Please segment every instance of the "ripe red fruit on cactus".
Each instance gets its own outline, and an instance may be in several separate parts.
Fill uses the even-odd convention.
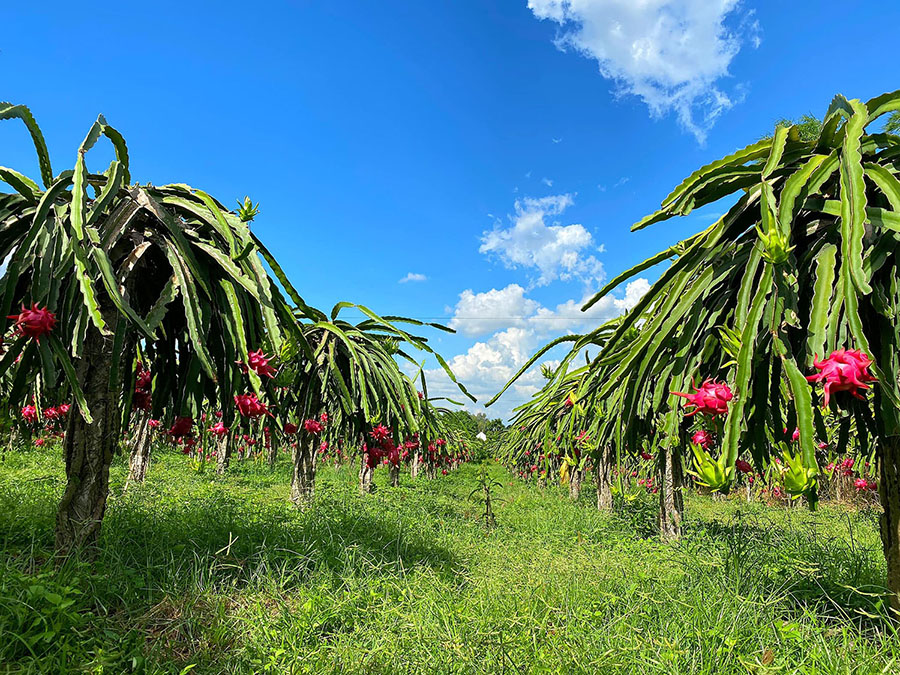
[[[54,327],[57,321],[55,314],[49,311],[46,307],[40,308],[34,303],[31,309],[26,308],[23,303],[21,312],[17,315],[11,315],[6,318],[16,319],[14,328],[20,336],[28,337],[32,337],[38,340],[43,335],[50,332]]]
[[[832,352],[829,357],[820,361],[814,358],[814,365],[820,372],[805,378],[811,382],[824,381],[824,408],[829,405],[830,398],[833,393],[843,391],[849,391],[857,399],[865,400],[858,390],[871,388],[867,383],[877,380],[869,371],[869,367],[873,362],[866,354],[859,350],[848,350],[840,349]]]
[[[234,399],[239,412],[243,416],[251,418],[257,418],[263,415],[270,414],[266,405],[259,401],[256,394],[249,394],[235,395]]]
[[[640,454],[641,458],[648,461],[653,459],[653,455],[644,451],[643,450]]]
[[[152,405],[152,397],[150,393],[142,391],[135,391],[133,398],[133,407],[138,410],[142,410],[147,411],[151,409]]]
[[[377,425],[370,433],[371,438],[379,443],[383,442],[391,436],[391,430],[386,427],[382,425]]]
[[[387,459],[390,464],[395,467],[399,465],[400,461],[400,453],[398,447],[393,447],[387,454]]]
[[[37,408],[33,405],[27,405],[22,408],[21,413],[23,419],[27,422],[33,423],[37,421],[38,417]]]
[[[177,417],[168,432],[173,438],[181,438],[187,436],[191,433],[193,422],[193,417]]]
[[[670,392],[674,395],[684,397],[689,401],[686,405],[695,406],[693,410],[685,416],[692,416],[699,412],[711,416],[726,415],[728,411],[727,403],[732,400],[733,394],[726,383],[721,383],[711,379],[706,379],[699,388],[695,386],[696,392],[692,394],[677,392]]]
[[[224,436],[228,434],[229,428],[225,427],[222,421],[218,421],[217,423],[208,429],[209,433],[210,433],[218,437]]]
[[[139,361],[136,366],[136,371],[135,386],[133,398],[133,408],[140,410],[150,410],[152,406],[152,397],[151,393],[152,375],[149,370],[144,369],[143,364]]]
[[[363,444],[362,451],[364,453],[366,460],[366,464],[368,468],[373,469],[379,464],[383,456],[382,451],[376,445],[370,448],[365,444]]]
[[[150,389],[152,381],[152,375],[150,371],[145,369],[141,362],[137,362],[136,369],[136,376],[135,387],[136,391],[147,391]]]
[[[148,421],[148,426],[151,428],[155,429],[159,427],[160,425],[160,421],[156,419],[152,419]]]
[[[304,430],[309,433],[314,434],[320,433],[324,429],[321,423],[314,419],[309,419],[304,422]]]
[[[297,433],[298,429],[298,426],[292,423],[288,422],[284,424],[284,433],[291,435]]]
[[[259,376],[271,378],[276,374],[276,370],[270,364],[270,357],[266,357],[261,349],[254,352],[248,352],[248,367],[256,372]]]
[[[743,473],[752,473],[752,467],[750,463],[744,460],[738,459],[735,464],[737,470]]]
[[[706,430],[702,429],[697,431],[693,434],[691,439],[692,443],[701,447],[705,450],[707,450],[713,445],[713,436]]]

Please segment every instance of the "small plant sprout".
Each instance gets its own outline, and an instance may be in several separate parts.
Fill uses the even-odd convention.
[[[249,196],[245,196],[243,201],[237,199],[238,207],[238,215],[241,221],[245,223],[253,221],[256,216],[260,213],[259,203],[254,204]]]
[[[480,517],[483,521],[486,529],[490,530],[497,527],[496,519],[493,509],[493,502],[496,500],[492,494],[492,489],[502,487],[502,484],[489,476],[486,463],[482,463],[476,480],[477,486],[470,494],[468,498],[473,499],[480,494],[479,502],[483,504],[484,510]]]

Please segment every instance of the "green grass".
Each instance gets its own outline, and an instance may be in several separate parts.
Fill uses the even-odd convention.
[[[496,464],[490,471],[503,485],[496,508],[499,527],[488,534],[479,522],[479,505],[467,497],[475,485],[476,467],[466,467],[446,477],[389,489],[385,470],[377,471],[378,492],[363,498],[356,493],[354,468],[322,470],[317,502],[305,513],[289,508],[287,466],[274,471],[251,462],[237,463],[227,478],[194,472],[181,455],[163,454],[152,464],[147,483],[122,494],[123,459],[116,460],[100,558],[92,564],[70,561],[58,569],[50,558],[55,507],[64,483],[58,449],[7,454],[0,468],[0,673],[150,672],[234,673],[888,673],[900,671],[900,642],[881,605],[883,565],[875,513],[826,507],[817,512],[689,497],[686,536],[677,546],[663,546],[653,537],[655,507],[649,497],[609,515],[596,512],[589,488],[574,505],[556,489],[542,490],[513,480]]]

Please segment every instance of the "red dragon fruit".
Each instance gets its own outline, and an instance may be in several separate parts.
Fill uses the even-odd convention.
[[[271,358],[264,355],[262,348],[256,351],[248,353],[248,360],[247,367],[255,372],[261,377],[273,378],[276,373],[276,369],[269,363]]]
[[[249,394],[235,395],[234,399],[239,412],[243,416],[251,418],[256,418],[270,414],[266,405],[259,401],[256,394]]]
[[[748,474],[752,472],[752,465],[748,462],[739,458],[735,463],[735,467],[742,473]]]
[[[173,424],[167,433],[174,438],[182,438],[191,434],[193,423],[193,417],[179,417],[174,420]]]
[[[41,336],[50,332],[54,327],[57,321],[55,314],[49,311],[46,307],[39,308],[35,302],[30,309],[26,308],[23,303],[21,311],[18,315],[11,315],[6,318],[16,319],[14,327],[17,332],[20,336],[34,338],[39,341]]]
[[[714,416],[727,414],[728,410],[727,403],[733,399],[733,393],[726,383],[721,383],[711,379],[706,379],[699,388],[695,386],[696,392],[692,394],[677,392],[670,392],[674,395],[684,397],[689,401],[686,405],[695,406],[693,410],[685,416],[692,416],[698,413]]]
[[[868,370],[873,362],[866,354],[859,350],[848,350],[840,349],[832,352],[829,357],[820,361],[814,358],[814,365],[820,372],[805,378],[811,382],[824,381],[824,407],[828,406],[832,393],[846,391],[858,399],[865,400],[858,390],[870,389],[867,383],[877,380]]]
[[[208,429],[209,433],[213,435],[218,437],[222,437],[228,434],[229,430],[223,423],[222,421],[218,421],[217,423]]]
[[[705,450],[707,450],[713,445],[713,437],[706,429],[701,429],[692,434],[691,442],[701,447]]]
[[[303,423],[304,430],[308,433],[315,435],[321,433],[323,427],[321,423],[314,419],[308,419]]]
[[[379,443],[382,443],[389,438],[391,434],[391,430],[386,427],[382,425],[377,425],[370,433],[371,438]]]

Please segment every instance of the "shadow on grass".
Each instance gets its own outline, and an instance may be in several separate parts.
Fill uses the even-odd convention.
[[[0,648],[0,661],[34,664],[35,672],[63,672],[68,668],[90,669],[100,664],[120,673],[124,663],[143,658],[145,645],[175,664],[240,641],[240,627],[231,618],[230,602],[270,602],[274,613],[316,589],[388,583],[421,570],[454,587],[465,582],[465,562],[443,545],[432,524],[397,510],[388,498],[360,497],[345,486],[329,484],[308,510],[300,511],[287,504],[280,491],[265,496],[235,489],[244,481],[184,478],[173,487],[170,476],[161,471],[157,479],[123,493],[115,483],[102,532],[98,557],[91,563],[74,557],[57,567],[52,559],[53,523],[60,480],[37,481],[23,489],[12,486],[0,496],[8,512],[0,516],[0,632],[18,636],[19,641]],[[325,625],[320,631],[338,630]]]
[[[239,587],[263,576],[276,579],[282,588],[305,583],[313,573],[329,572],[339,577],[350,575],[401,575],[416,567],[426,567],[447,580],[455,576],[462,563],[421,528],[413,529],[387,514],[371,513],[373,505],[362,499],[339,500],[330,496],[321,498],[303,512],[284,504],[259,503],[219,492],[185,504],[157,502],[140,497],[118,506],[104,525],[103,557],[112,565],[150,571],[162,586],[177,586],[185,581],[183,574],[213,574],[215,583]]]
[[[706,538],[719,547],[726,579],[730,580],[732,592],[763,597],[773,593],[785,596],[791,606],[801,614],[808,611],[836,625],[851,622],[864,632],[894,632],[896,628],[887,608],[887,590],[884,585],[885,569],[880,550],[859,544],[859,526],[848,516],[844,522],[846,531],[835,527],[834,521],[793,519],[789,526],[759,514],[738,512],[727,521],[701,519],[688,522],[685,534],[687,539],[701,540]]]

